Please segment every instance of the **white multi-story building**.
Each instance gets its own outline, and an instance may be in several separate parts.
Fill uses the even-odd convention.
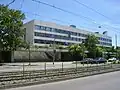
[[[107,34],[101,34],[88,31],[76,28],[77,27],[73,25],[67,26],[65,26],[54,23],[42,21],[37,20],[33,20],[24,24],[24,27],[26,30],[25,40],[31,44],[34,45],[38,45],[40,46],[54,44],[52,43],[64,45],[77,44],[82,43],[86,38],[88,34],[93,34],[97,37],[99,38],[99,44],[100,46],[104,46],[108,47],[112,46],[112,39],[111,37],[106,35]]]

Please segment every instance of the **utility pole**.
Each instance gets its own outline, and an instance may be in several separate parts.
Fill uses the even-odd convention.
[[[117,58],[117,35],[115,33],[115,39],[116,51],[116,60]]]
[[[54,35],[54,39],[53,48],[53,55],[54,53],[53,58],[53,64],[54,66],[54,62],[56,58],[56,52],[55,41],[55,37]]]
[[[29,65],[31,65],[30,56],[30,41],[29,43],[29,49],[28,47],[29,51]]]

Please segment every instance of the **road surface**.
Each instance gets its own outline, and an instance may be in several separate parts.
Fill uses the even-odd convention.
[[[57,82],[45,84],[37,85],[30,86],[17,88],[7,89],[8,90],[120,90],[120,71],[116,71],[118,72],[113,72],[105,74],[98,75],[86,77],[82,78],[69,80]]]

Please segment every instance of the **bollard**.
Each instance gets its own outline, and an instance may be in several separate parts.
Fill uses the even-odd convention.
[[[45,75],[46,73],[46,61],[44,65]]]
[[[105,62],[104,64],[104,71],[105,69]]]
[[[62,73],[63,71],[63,61],[62,63]]]
[[[111,63],[111,69],[112,67],[112,61]]]
[[[77,60],[76,62],[76,74],[77,72]]]
[[[24,76],[25,68],[24,61],[23,62],[23,78]]]
[[[97,63],[97,67],[99,73],[100,70],[99,63]]]
[[[87,62],[87,73],[88,71],[88,60]]]

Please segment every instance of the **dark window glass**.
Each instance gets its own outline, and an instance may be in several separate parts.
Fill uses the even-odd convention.
[[[110,42],[112,42],[111,38],[109,41]]]
[[[46,40],[34,39],[34,43],[47,44],[53,44],[54,42],[54,41]],[[55,40],[55,44],[68,45],[71,43],[63,42],[56,41]]]
[[[77,33],[75,33],[75,36],[77,36]]]
[[[79,41],[83,41],[80,39],[79,37]]]
[[[40,30],[40,26],[39,25],[35,25],[35,28],[36,30]]]
[[[81,36],[80,32],[78,35],[79,36]]]
[[[53,38],[66,40],[70,40],[77,41],[81,41],[81,39],[80,38],[76,38],[68,36],[55,35],[51,34],[43,33],[38,32],[34,32],[34,35],[37,36],[44,37]]]
[[[51,28],[47,27],[46,26],[46,31],[51,31]]]
[[[84,34],[81,34],[82,37],[84,37]]]
[[[41,25],[41,30],[46,30],[46,27],[42,26]]]

